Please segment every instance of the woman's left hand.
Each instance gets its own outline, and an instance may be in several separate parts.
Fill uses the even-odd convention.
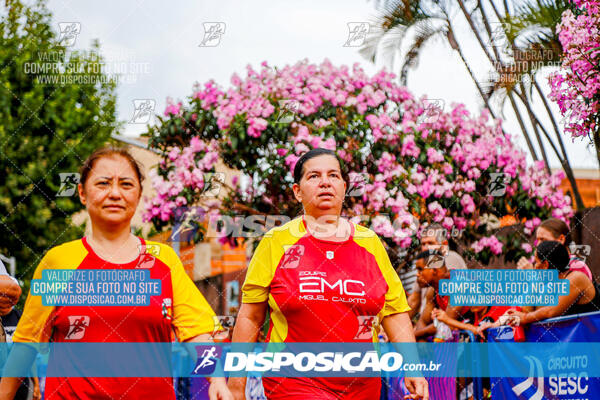
[[[229,389],[226,382],[225,378],[214,378],[214,377],[210,379],[210,385],[208,393],[210,400],[235,400]]]
[[[404,399],[414,399],[429,400],[428,383],[424,377],[405,377],[404,379],[406,387],[411,394],[404,396]]]
[[[446,322],[448,318],[447,314],[444,310],[438,309],[437,308],[432,311],[432,317],[437,319],[440,321],[445,323]]]
[[[511,317],[510,321],[508,321],[508,324],[512,326],[519,326],[523,321],[526,314],[526,313],[512,309],[507,311],[504,315],[507,315]]]

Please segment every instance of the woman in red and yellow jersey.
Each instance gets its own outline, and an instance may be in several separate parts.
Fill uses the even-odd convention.
[[[341,212],[347,186],[341,168],[341,163],[333,151],[324,149],[314,149],[304,154],[295,165],[293,189],[296,199],[303,204],[304,215],[269,231],[260,242],[251,260],[243,287],[243,298],[233,336],[233,342],[255,342],[269,306],[270,324],[267,342],[373,342],[373,335],[358,335],[365,319],[378,318],[391,342],[414,342],[413,329],[407,312],[409,308],[403,288],[380,239],[373,231],[342,218]],[[370,399],[379,398],[382,380],[378,378],[265,378],[263,382],[267,399],[301,399]],[[428,398],[427,384],[424,378],[406,378],[406,385],[411,393],[410,398]],[[244,378],[231,378],[228,383],[236,399],[243,399]]]
[[[214,312],[185,272],[181,262],[171,247],[155,242],[148,242],[131,234],[131,220],[137,208],[141,196],[143,175],[140,166],[125,149],[107,147],[96,151],[86,160],[81,169],[78,189],[81,202],[85,205],[91,221],[91,234],[81,239],[62,244],[49,250],[38,265],[33,278],[41,279],[43,270],[85,270],[88,274],[111,270],[119,274],[135,274],[135,271],[149,270],[151,279],[161,280],[161,294],[151,296],[149,305],[77,305],[43,306],[41,296],[28,295],[24,311],[12,341],[24,343],[76,343],[171,342],[172,332],[183,342],[208,342],[214,329]],[[176,399],[171,377],[52,377],[46,378],[45,399],[134,399],[147,398]],[[104,359],[85,360],[73,351],[73,346],[64,346],[60,363],[68,363],[78,370],[85,370],[85,362],[103,366],[110,370],[113,361],[109,355]],[[211,378],[210,399],[230,399],[231,395],[223,378]],[[0,399],[12,399],[21,379],[4,377],[0,384]],[[54,367],[52,354],[48,366],[49,371]],[[152,355],[139,354],[141,358],[152,358]],[[151,362],[156,363],[162,360],[155,358]]]

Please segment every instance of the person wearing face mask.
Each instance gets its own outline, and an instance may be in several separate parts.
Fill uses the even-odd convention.
[[[539,244],[544,241],[556,241],[566,246],[570,243],[570,232],[569,228],[565,222],[556,218],[552,218],[545,220],[537,227],[536,231],[535,242]],[[586,275],[589,279],[593,281],[593,276],[590,269],[585,262],[574,254],[570,254],[569,258],[568,267],[569,270],[578,271]],[[517,269],[533,269],[534,265],[527,258],[523,257],[517,263]]]
[[[76,343],[171,343],[173,330],[180,342],[208,342],[215,327],[213,311],[186,273],[178,256],[169,246],[156,242],[148,242],[131,234],[131,220],[141,199],[143,174],[140,165],[124,148],[105,147],[92,153],[80,168],[79,196],[88,213],[91,228],[88,236],[52,248],[45,254],[34,273],[33,279],[41,279],[45,270],[84,271],[89,276],[116,271],[125,274],[133,274],[137,271],[148,271],[151,279],[160,280],[160,293],[151,295],[149,305],[81,304],[43,305],[42,296],[28,295],[23,313],[13,336],[13,343],[26,344],[19,349],[30,348],[29,344],[53,342],[57,344]],[[98,370],[109,371],[117,367],[116,355],[106,352],[91,360],[80,355],[75,346],[56,346],[50,355],[44,393],[47,400],[64,399],[176,399],[170,368],[167,377],[59,377],[50,373],[53,369],[66,367],[70,370],[84,371],[92,365]],[[227,400],[232,398],[223,378],[211,378],[210,400]],[[12,400],[22,378],[4,377],[0,383],[0,400]],[[170,366],[169,356],[151,353],[137,354],[142,366]],[[14,358],[22,362],[23,352]]]
[[[534,311],[525,312],[513,310],[507,311],[505,315],[511,316],[511,324],[523,325],[555,317],[600,311],[600,285],[596,284],[583,273],[569,269],[569,254],[566,248],[562,243],[555,241],[543,241],[537,246],[535,254],[535,269],[557,269],[559,279],[565,279],[569,281],[569,291],[567,295],[560,296],[557,306],[548,306],[536,307]]]
[[[382,241],[373,231],[340,217],[347,187],[343,164],[334,151],[323,149],[313,149],[302,155],[295,165],[293,190],[296,200],[303,205],[304,214],[266,233],[258,245],[250,262],[243,287],[242,303],[233,333],[233,342],[256,342],[268,308],[270,313],[267,343],[307,342],[311,343],[352,342],[372,343],[376,338],[375,324],[365,324],[376,319],[386,332],[390,342],[415,342],[412,325],[407,312],[409,309],[401,282],[391,263]],[[367,400],[380,398],[381,378],[335,377],[263,377],[266,398],[270,400],[336,400],[340,399]],[[403,379],[410,394],[405,398],[429,399],[427,381],[421,377],[407,378]],[[244,399],[245,378],[230,378],[229,385],[236,399]]]

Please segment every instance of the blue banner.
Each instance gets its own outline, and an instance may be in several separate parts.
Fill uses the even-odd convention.
[[[586,314],[551,319],[525,327],[525,334],[527,341],[545,346],[547,351],[528,354],[513,354],[501,351],[495,351],[490,358],[494,363],[528,365],[529,372],[526,377],[516,377],[523,375],[512,374],[508,375],[497,374],[503,378],[491,378],[492,399],[538,400],[563,399],[573,400],[598,399],[600,395],[600,380],[594,358],[598,357],[593,343],[587,343],[600,338],[600,312]],[[513,341],[512,328],[503,327],[489,330],[488,340],[500,344],[509,344]],[[500,347],[492,346],[490,350],[500,350]],[[564,347],[567,351],[555,351]]]
[[[600,343],[581,342],[577,343],[516,343],[512,342],[474,343],[455,342],[451,343],[274,343],[231,343],[225,344],[203,343],[52,343],[44,345],[13,344],[3,370],[3,376],[31,376],[31,365],[38,352],[46,352],[42,362],[47,363],[47,376],[96,377],[144,377],[247,376],[330,377],[423,376],[436,378],[455,377],[529,377],[541,370],[549,377],[566,373],[575,374],[582,386],[586,378],[600,377]],[[556,384],[563,384],[561,379]]]

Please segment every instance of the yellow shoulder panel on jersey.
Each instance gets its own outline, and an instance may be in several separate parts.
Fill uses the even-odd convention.
[[[55,306],[43,306],[41,296],[32,296],[30,292],[27,298],[24,310],[13,337],[13,341],[18,342],[48,342],[50,338],[51,322],[52,316]],[[33,276],[33,279],[42,279],[42,270],[53,269],[77,269],[88,253],[81,240],[75,240],[55,247],[49,250],[39,263]]]

